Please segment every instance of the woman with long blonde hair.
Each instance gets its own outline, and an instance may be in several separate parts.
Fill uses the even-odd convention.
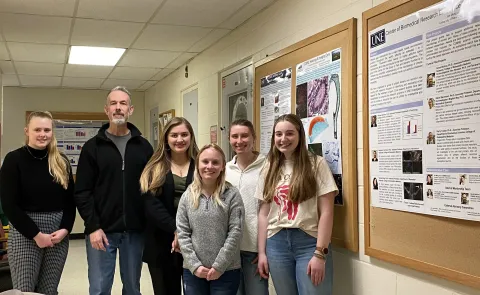
[[[57,289],[67,256],[69,243],[67,235],[72,229],[76,214],[75,204],[73,195],[74,183],[71,169],[68,159],[59,152],[54,133],[54,127],[52,115],[48,112],[32,112],[28,117],[24,131],[26,136],[25,145],[7,154],[0,171],[0,192],[3,209],[10,222],[11,229],[8,240],[8,257],[13,284],[13,288],[26,292],[36,292],[44,294],[58,294]]]
[[[258,269],[261,276],[267,278],[270,271],[277,295],[314,295],[331,295],[333,282],[333,262],[329,249],[332,234],[334,197],[338,194],[338,190],[329,167],[324,158],[309,153],[306,146],[306,138],[302,122],[298,116],[293,114],[287,114],[279,117],[274,124],[270,150],[257,187],[256,197],[261,200],[258,219],[258,250],[259,254]]]
[[[147,263],[152,280],[155,295],[181,295],[182,256],[178,252],[175,219],[180,198],[193,179],[195,161],[198,151],[192,126],[184,117],[174,117],[165,126],[160,136],[157,149],[144,169],[140,179],[141,190],[144,196],[146,216],[147,220],[145,245],[143,257],[143,261]]]
[[[244,206],[239,191],[225,180],[225,169],[226,163],[225,154],[217,144],[208,144],[201,149],[196,159],[196,165],[194,181],[180,199],[176,221],[178,234],[178,240],[184,260],[183,264],[184,270],[183,275],[184,295],[236,295],[239,286],[241,262],[239,245],[242,238],[244,218]]]

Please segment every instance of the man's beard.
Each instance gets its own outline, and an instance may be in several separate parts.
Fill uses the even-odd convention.
[[[116,125],[122,125],[126,123],[126,118],[114,118],[113,120],[112,118],[112,123]]]

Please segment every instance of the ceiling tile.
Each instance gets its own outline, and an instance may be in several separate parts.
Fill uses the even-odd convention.
[[[120,62],[119,66],[143,67],[147,67],[164,68],[182,53],[178,52],[159,51],[139,50],[129,50],[124,56],[124,57]]]
[[[190,52],[201,52],[219,40],[223,37],[230,32],[230,30],[224,29],[215,29],[202,39],[196,43],[190,48],[187,50]]]
[[[0,0],[0,12],[9,12],[18,13],[33,14],[46,15],[69,16],[73,16],[74,10],[75,0],[40,0],[42,1],[34,0]]]
[[[143,68],[123,67],[116,67],[112,73],[109,77],[110,78],[127,79],[138,79],[147,80],[149,79],[157,73],[161,69],[155,68]]]
[[[275,1],[273,0],[255,0],[250,2],[239,10],[238,12],[218,26],[222,28],[233,29],[237,27],[243,23],[251,17],[256,14],[269,5]]]
[[[209,33],[212,29],[195,27],[176,26],[166,25],[149,25],[143,32],[134,44],[133,48],[142,49],[167,50],[168,51],[185,51],[198,41]]]
[[[65,55],[67,47],[66,45],[48,45],[44,44],[22,43],[8,42],[7,45],[9,47],[11,55],[13,60],[18,61],[48,62],[53,63],[65,63]]]
[[[56,87],[60,86],[61,78],[62,77],[42,76],[35,76],[23,75],[19,75],[19,76],[22,86],[31,86]]]
[[[0,68],[3,74],[16,74],[12,63],[11,61],[0,61]]]
[[[16,75],[2,75],[2,84],[4,87],[7,86],[19,86],[19,84],[18,79]]]
[[[81,0],[79,6],[77,14],[78,17],[83,17],[107,20],[133,21],[140,22],[147,22],[157,8],[164,0],[117,0],[113,1],[109,0]]]
[[[32,75],[55,76],[62,76],[64,66],[63,64],[45,63],[23,62],[15,62],[15,66],[19,75]]]
[[[161,80],[167,76],[175,70],[176,69],[165,68],[152,78],[151,80],[157,80],[157,81]]]
[[[69,77],[64,77],[63,79],[62,86],[66,87],[81,88],[100,88],[101,85],[104,80],[105,79],[99,78],[89,78]]]
[[[128,80],[112,79],[108,79],[102,84],[102,88],[107,89],[111,89],[117,86],[124,86],[128,89],[136,89],[142,85],[145,81],[143,80]]]
[[[105,66],[82,65],[79,65],[67,64],[65,70],[64,76],[73,77],[81,77],[102,78],[106,78],[109,74],[112,71],[113,67]]]
[[[4,42],[0,42],[0,60],[9,60],[9,56],[5,46],[5,43]]]
[[[77,19],[75,23],[72,35],[71,42],[72,45],[81,45],[125,48],[129,47],[144,25],[140,23],[133,23],[109,21],[105,21],[86,19]]]
[[[146,90],[155,85],[158,81],[147,81],[142,85],[137,89],[143,90]]]
[[[207,1],[203,0],[176,0],[174,1],[167,1],[165,5],[160,10],[152,21],[153,23],[181,25],[205,27],[214,28],[224,21],[231,15],[250,0],[237,0],[233,1],[219,0],[211,0]]]
[[[170,64],[167,67],[169,68],[176,69],[184,64],[189,60],[198,54],[196,53],[192,53],[186,52],[188,53],[184,53],[181,55]]]
[[[31,15],[19,14],[4,14],[0,14],[0,25],[3,29],[3,33],[6,41],[13,41],[39,43],[68,44],[68,41],[70,32],[71,18],[61,17],[52,17]]]

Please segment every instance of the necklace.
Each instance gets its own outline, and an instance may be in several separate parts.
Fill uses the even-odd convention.
[[[29,153],[32,157],[38,160],[41,160],[45,159],[48,155],[48,150],[47,153],[42,157],[40,157],[40,158],[33,155],[27,146],[24,146],[25,148]]]
[[[187,167],[187,163],[189,167],[189,162],[188,162],[182,166],[180,166],[176,164],[172,161],[171,160],[171,164],[177,169],[178,169],[178,171],[180,175],[178,176],[183,177],[184,175],[183,170]]]

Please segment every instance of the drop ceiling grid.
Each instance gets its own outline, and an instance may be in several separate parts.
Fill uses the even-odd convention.
[[[226,35],[233,29],[270,4],[275,0],[143,0],[139,1],[123,0],[42,0],[40,5],[39,0],[0,0],[0,70],[5,76],[6,86],[33,86],[105,89],[116,83],[123,83],[137,90],[146,90]],[[68,65],[69,49],[71,45],[83,45],[127,48],[115,67]]]

